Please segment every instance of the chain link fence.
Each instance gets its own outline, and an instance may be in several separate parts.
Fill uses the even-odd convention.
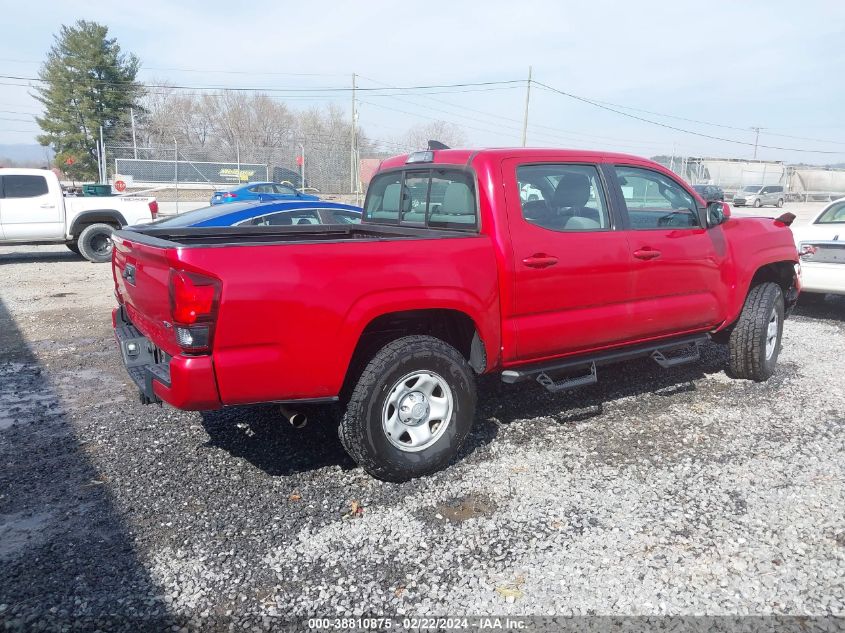
[[[226,144],[210,142],[204,145],[173,143],[169,145],[141,146],[129,144],[112,144],[105,147],[107,174],[112,182],[127,191],[154,190],[160,199],[187,202],[208,200],[211,191],[253,182],[273,181],[319,195],[352,196],[358,200],[366,186],[366,168],[362,174],[361,166],[384,157],[371,152],[363,156],[358,153],[353,160],[350,141],[306,139],[272,147],[244,143]]]

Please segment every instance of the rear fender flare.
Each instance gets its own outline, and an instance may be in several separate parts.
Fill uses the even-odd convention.
[[[83,227],[96,223],[118,224],[120,229],[124,227],[128,224],[125,218],[119,211],[112,209],[100,209],[96,210],[90,210],[79,213],[74,219],[69,230],[69,235],[77,238]]]
[[[346,324],[355,323],[355,328],[344,327],[338,334],[338,338],[341,342],[343,357],[350,361],[361,336],[365,329],[374,319],[391,313],[417,310],[436,309],[453,310],[464,314],[469,317],[475,326],[476,333],[483,345],[487,372],[497,364],[499,358],[500,334],[498,327],[499,311],[495,299],[485,301],[462,288],[431,287],[420,289],[386,290],[373,292],[360,298],[350,309],[343,322]]]

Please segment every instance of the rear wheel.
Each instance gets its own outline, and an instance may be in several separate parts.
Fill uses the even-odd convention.
[[[110,261],[113,245],[111,237],[115,228],[107,224],[97,223],[86,227],[80,234],[77,244],[81,255],[90,261],[96,263],[102,263]]]
[[[784,315],[784,301],[781,287],[774,283],[768,282],[753,287],[748,294],[742,312],[731,334],[729,342],[729,357],[730,371],[733,376],[758,381],[765,381],[773,374],[781,347]]]
[[[779,198],[776,205],[778,208],[782,208],[784,204],[784,202],[783,198]]]
[[[339,430],[342,443],[354,460],[373,476],[390,481],[404,481],[435,472],[445,467],[458,451],[471,429],[475,410],[476,396],[474,375],[466,360],[456,349],[439,339],[428,336],[407,336],[385,345],[366,366],[353,391]]]
[[[75,242],[71,242],[73,243],[67,243],[66,246],[70,251],[78,255],[80,255],[80,251],[77,243]]]

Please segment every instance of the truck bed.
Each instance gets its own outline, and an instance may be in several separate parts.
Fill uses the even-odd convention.
[[[130,227],[116,233],[120,238],[161,248],[226,246],[292,243],[317,243],[351,241],[377,241],[411,239],[415,240],[468,237],[478,235],[473,231],[437,229],[377,224],[280,226],[274,227],[218,227],[158,228],[154,225]]]
[[[186,394],[214,393],[191,404],[160,383],[157,395],[175,406],[210,408],[213,398],[220,405],[333,398],[338,395],[349,361],[365,327],[382,314],[406,310],[461,310],[476,322],[492,352],[499,348],[497,270],[493,246],[489,236],[473,231],[363,224],[359,225],[311,225],[276,227],[210,227],[180,228],[132,227],[114,233],[114,280],[123,320],[168,358],[174,387],[188,383],[180,371],[193,374]],[[171,279],[175,270],[219,280],[220,292],[211,356],[184,354],[176,338],[171,303]]]

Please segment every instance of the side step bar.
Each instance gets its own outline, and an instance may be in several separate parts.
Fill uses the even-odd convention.
[[[602,352],[592,355],[554,361],[546,363],[506,370],[501,373],[502,382],[511,384],[527,380],[534,379],[549,391],[556,392],[597,383],[597,365],[604,365],[635,358],[649,356],[664,369],[699,360],[700,356],[699,346],[710,339],[709,334],[698,334],[670,340],[665,340],[618,350]],[[572,372],[579,370],[589,373],[573,376],[568,376],[555,380],[549,375],[558,372]]]
[[[597,377],[596,364],[592,363],[590,367],[590,373],[585,375],[579,376],[565,377],[558,381],[553,380],[547,373],[543,372],[537,375],[536,381],[550,392],[558,392],[579,387],[597,383],[598,381]]]

